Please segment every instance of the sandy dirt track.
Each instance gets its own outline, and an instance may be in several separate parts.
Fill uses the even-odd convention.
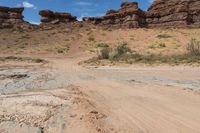
[[[0,133],[9,132],[15,132],[51,133],[107,133],[200,133],[200,97],[199,93],[200,87],[200,68],[196,67],[178,66],[173,67],[169,66],[158,66],[154,67],[146,66],[114,67],[104,66],[106,67],[90,67],[86,68],[76,64],[88,57],[67,57],[65,58],[45,58],[51,62],[47,66],[61,75],[63,82],[67,82],[66,86],[50,89],[51,90],[40,88],[32,90],[27,90],[10,94],[5,94],[0,96],[1,104],[0,116],[1,120],[0,127]],[[28,121],[35,119],[37,115],[40,116],[39,121]],[[13,115],[13,119],[4,117],[6,111],[7,116]],[[26,114],[26,117],[20,122],[22,114]],[[35,110],[35,115],[33,112],[33,107]],[[16,102],[18,106],[14,107]],[[19,126],[21,124],[25,125]]]
[[[113,132],[130,133],[134,132],[138,133],[142,132],[159,133],[161,132],[187,133],[191,132],[196,133],[200,132],[200,128],[199,124],[200,118],[200,98],[198,92],[200,88],[199,83],[199,77],[200,73],[199,68],[185,67],[180,66],[176,67],[161,66],[153,68],[149,67],[138,67],[122,68],[102,67],[98,69],[83,70],[92,78],[89,80],[82,80],[74,83],[79,86],[81,91],[89,96],[90,100],[94,102],[96,110],[108,116],[101,121],[105,127],[101,127],[107,132]],[[82,68],[72,67],[78,70],[82,70]],[[195,90],[196,92],[189,90],[191,89]],[[106,126],[110,124],[110,128]],[[66,64],[64,68],[68,67]],[[195,86],[191,85],[195,83]]]

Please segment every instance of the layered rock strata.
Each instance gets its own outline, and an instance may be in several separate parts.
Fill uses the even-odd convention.
[[[148,25],[148,27],[179,27],[196,26],[200,26],[200,1],[198,0],[157,0],[155,1],[154,1],[150,8],[148,10],[146,16],[146,21]]]
[[[109,10],[106,14],[105,16],[99,17],[84,17],[83,20],[84,21],[88,23],[91,23],[96,25],[109,26],[114,27],[112,26],[119,27],[123,27],[134,28],[145,27],[146,23],[145,16],[145,12],[138,8],[138,3],[136,2],[125,2],[121,4],[121,8],[118,10]]]
[[[19,25],[24,22],[23,18],[24,18],[22,14],[24,10],[24,8],[12,8],[0,6],[0,27],[3,28],[12,27],[16,25]]]

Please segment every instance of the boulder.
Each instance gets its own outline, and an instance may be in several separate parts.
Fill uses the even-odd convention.
[[[39,16],[40,15],[43,17],[54,17],[54,13],[52,11],[48,10],[42,10],[39,12]]]
[[[71,15],[70,13],[60,12],[55,12],[48,10],[41,10],[39,13],[40,16],[41,14],[41,20],[42,24],[52,24],[67,23],[72,23],[76,21],[77,21],[76,17]]]

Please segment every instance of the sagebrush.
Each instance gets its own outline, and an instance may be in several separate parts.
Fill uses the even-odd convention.
[[[196,40],[198,39],[192,38],[188,44],[187,47],[187,51],[188,49],[189,54],[197,56],[200,56],[200,41]]]

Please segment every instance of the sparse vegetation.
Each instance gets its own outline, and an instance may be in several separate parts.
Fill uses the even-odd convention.
[[[160,54],[150,54],[152,53],[144,54],[140,54],[133,51],[129,48],[127,43],[121,43],[115,48],[110,48],[109,45],[108,45],[105,44],[100,46],[104,46],[106,47],[101,47],[100,53],[98,54],[98,58],[94,58],[87,61],[86,62],[86,63],[103,61],[103,60],[107,60],[111,62],[118,62],[132,64],[132,63],[136,63],[155,64],[162,64],[162,63],[175,65],[184,64],[200,64],[200,56],[193,55],[191,54],[173,55],[169,56]],[[197,43],[198,44],[196,41],[195,44]]]
[[[200,56],[182,55],[166,56],[167,55],[146,54],[142,55],[142,54],[135,53],[133,54],[125,54],[119,57],[115,58],[108,58],[108,61],[113,64],[117,63],[121,62],[119,63],[131,64],[136,63],[153,64],[163,64],[178,65],[183,64],[192,65],[194,64],[199,65],[200,63]],[[85,63],[92,64],[97,64],[101,65],[101,64],[103,60],[99,58],[92,58],[92,59],[85,61]],[[105,57],[104,60],[106,59]]]
[[[60,53],[64,53],[64,50],[62,49],[58,49],[57,52]]]
[[[44,121],[46,121],[52,117],[53,116],[53,112],[51,110],[47,110],[45,113],[45,117]]]
[[[57,51],[57,53],[65,53],[66,49],[64,48],[58,48]]]
[[[144,55],[140,54],[135,53],[137,54],[125,55],[119,58],[119,61],[122,61],[128,63],[137,63],[154,64],[158,64],[163,63],[168,64],[172,64],[176,65],[181,64],[192,64],[197,63],[195,64],[200,64],[200,57],[195,56],[181,55],[168,56],[162,55],[148,54]]]
[[[111,51],[112,50],[108,47],[104,47],[100,50],[100,54],[98,56],[99,59],[109,59],[109,55]]]
[[[24,33],[24,29],[22,28],[20,28],[18,29],[19,33]]]
[[[105,47],[109,47],[109,45],[105,43],[98,43],[97,46],[98,48]]]
[[[22,61],[27,62],[39,63],[43,63],[47,61],[44,60],[39,58],[23,57],[9,56],[8,56],[6,57],[0,57],[0,61],[4,61],[2,62],[7,61],[21,61],[24,62]]]
[[[87,39],[90,41],[95,41],[95,38],[92,36],[91,36]]]
[[[106,36],[106,33],[103,33],[100,35],[105,36]]]
[[[100,50],[100,54],[97,56],[101,59],[114,59],[120,57],[122,55],[128,53],[126,52],[131,52],[130,48],[126,45],[128,44],[124,42],[120,44],[114,49],[112,49],[108,46],[110,45],[104,44],[100,46],[105,46]]]
[[[162,42],[156,42],[154,43],[150,45],[149,44],[149,48],[153,49],[158,48],[165,48],[166,46],[166,44]]]
[[[169,38],[173,37],[167,34],[160,34],[156,36],[158,37],[157,38],[161,39],[164,38]]]
[[[119,44],[116,49],[116,50],[118,54],[118,55],[122,55],[128,52],[131,52],[131,49],[129,48],[127,43],[126,42],[122,42],[124,43]]]
[[[187,51],[188,49],[189,54],[196,56],[200,56],[200,41],[199,41],[196,39],[192,38],[188,44],[187,47]]]

